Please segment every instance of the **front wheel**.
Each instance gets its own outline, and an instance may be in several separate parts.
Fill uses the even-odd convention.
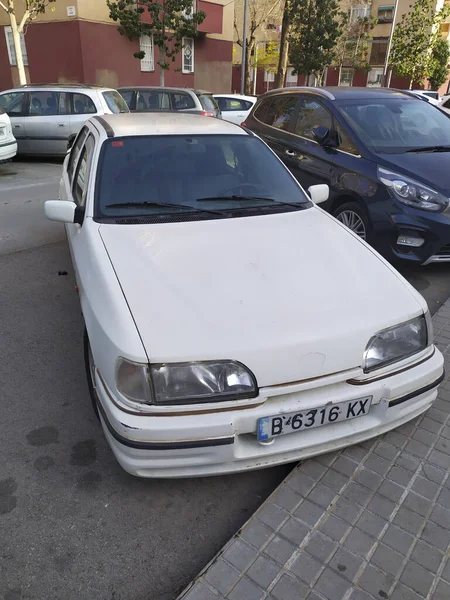
[[[367,241],[369,233],[370,226],[368,218],[363,209],[355,202],[349,202],[339,206],[333,213],[333,216],[365,241]]]
[[[83,340],[85,365],[87,378],[88,387],[93,408],[97,418],[99,419],[98,398],[96,390],[95,371],[95,365],[86,328],[85,327],[84,334],[84,342]]]

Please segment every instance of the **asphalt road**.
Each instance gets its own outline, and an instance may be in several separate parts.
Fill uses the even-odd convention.
[[[0,440],[0,600],[172,600],[225,543],[290,470],[289,466],[225,477],[173,481],[136,479],[123,472],[113,457],[90,407],[82,355],[82,324],[63,227],[46,221],[43,215],[43,201],[57,197],[60,165],[32,162],[0,165],[0,390],[2,429]],[[405,275],[425,296],[433,312],[450,294],[450,265],[410,269]]]

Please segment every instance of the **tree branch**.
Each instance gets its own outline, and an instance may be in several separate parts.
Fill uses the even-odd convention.
[[[23,16],[18,26],[18,32],[22,34],[25,24],[29,18],[31,14],[31,12],[29,8],[28,7],[25,11]]]
[[[9,11],[5,4],[0,0],[0,7],[4,9],[8,14],[9,12]]]

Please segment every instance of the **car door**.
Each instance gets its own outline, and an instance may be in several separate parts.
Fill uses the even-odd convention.
[[[70,130],[69,117],[66,105],[66,94],[58,91],[50,90],[42,90],[40,91],[30,91],[29,96],[29,100],[28,115],[26,123],[26,135],[28,142],[28,152],[32,154],[55,155],[65,155],[67,148],[67,142],[70,135]]]
[[[87,195],[89,187],[90,177],[95,146],[94,134],[84,127],[73,146],[70,155],[68,163],[65,186],[66,192],[66,199],[72,201],[79,207],[84,208],[86,204]],[[82,252],[83,238],[83,225],[73,224],[66,224],[66,230],[72,257],[76,278],[80,286],[79,270],[80,266],[78,262]]]
[[[236,98],[230,97],[215,97],[216,101],[218,104],[222,114],[222,119],[226,120],[239,125],[244,121],[252,105],[250,102]]]
[[[87,94],[76,92],[71,92],[67,95],[69,96],[70,116],[70,131],[71,135],[77,135],[85,122],[91,117],[98,112],[94,102]]]
[[[306,95],[299,95],[299,102],[295,117],[291,122],[289,141],[285,149],[283,159],[286,165],[305,189],[312,185],[325,183],[331,186],[334,162],[336,153],[334,149],[321,146],[314,140],[313,129],[318,126],[327,127],[331,132],[333,128],[333,115],[318,98]]]
[[[272,149],[284,163],[287,155],[291,148],[293,137],[290,132],[295,122],[297,112],[298,100],[298,94],[292,93],[284,93],[273,97],[269,97],[261,103],[254,113],[254,117],[251,123],[251,129],[261,137]]]
[[[18,91],[0,94],[0,105],[10,118],[12,129],[18,144],[18,153],[21,154],[27,153],[28,147],[28,142],[26,138],[26,128],[28,105],[28,101],[29,93]]]

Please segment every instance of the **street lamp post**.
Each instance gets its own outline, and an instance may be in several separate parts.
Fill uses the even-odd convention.
[[[247,41],[246,37],[247,31],[248,6],[248,0],[244,0],[243,31],[242,50],[241,73],[241,94],[243,95],[245,91],[245,79],[246,63]]]
[[[391,30],[388,41],[388,45],[387,47],[384,67],[383,72],[383,83],[384,87],[390,87],[391,73],[390,71],[388,76],[389,65],[389,61],[391,48],[397,13],[399,0],[396,0],[395,5]]]

